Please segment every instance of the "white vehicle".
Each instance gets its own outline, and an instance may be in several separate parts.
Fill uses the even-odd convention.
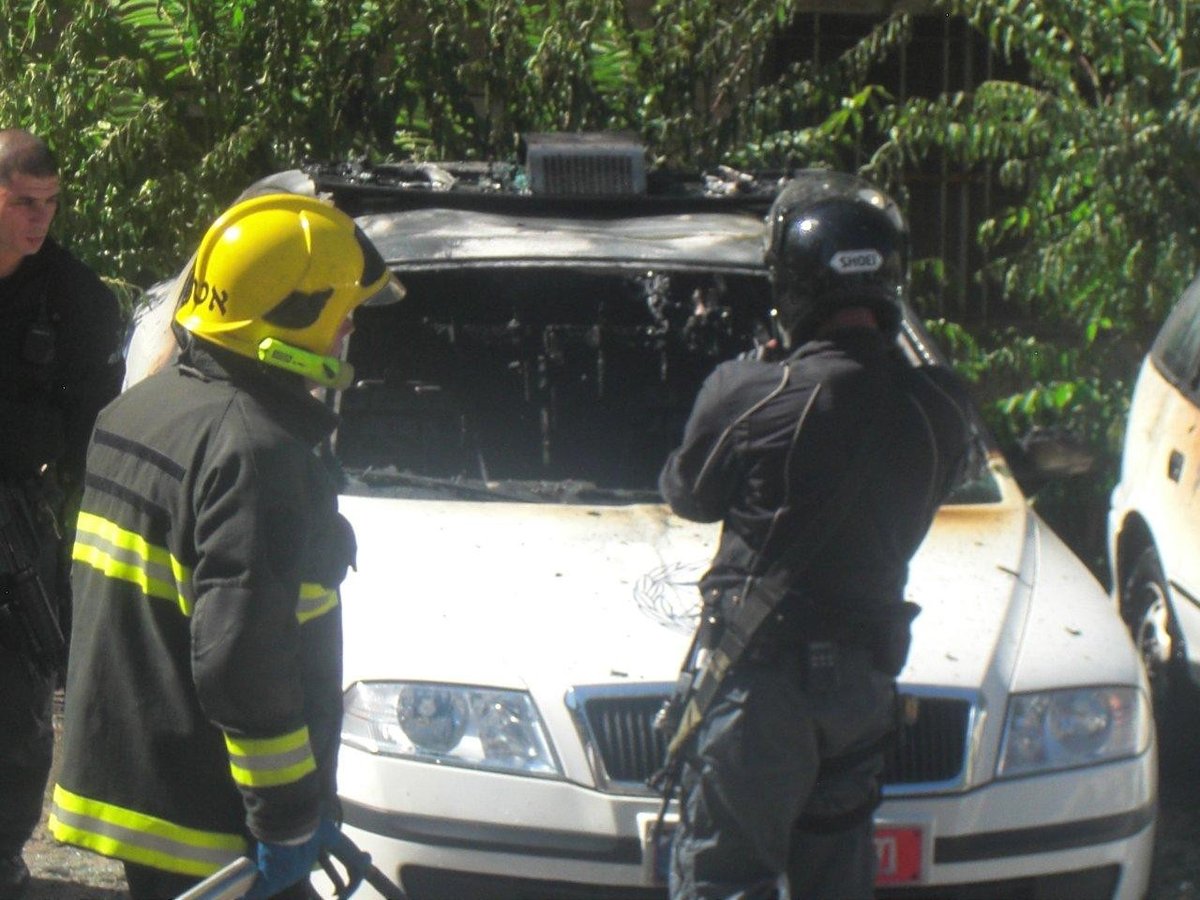
[[[580,143],[530,140],[526,165],[477,164],[305,170],[277,183],[330,195],[358,220],[408,289],[400,305],[359,311],[349,353],[358,382],[339,399],[342,423],[332,449],[346,477],[341,506],[359,536],[357,567],[343,587],[346,695],[339,782],[348,834],[415,900],[638,900],[664,897],[662,848],[651,839],[661,801],[644,783],[662,760],[664,744],[651,722],[678,675],[698,607],[695,583],[711,556],[717,530],[673,517],[655,491],[657,471],[678,438],[698,385],[716,362],[747,348],[764,327],[770,297],[762,262],[762,220],[777,183],[717,177],[695,183],[642,170],[642,150],[589,137]],[[901,684],[907,716],[888,759],[884,802],[877,814],[880,896],[1141,898],[1147,889],[1155,830],[1157,766],[1147,682],[1139,657],[1106,592],[1031,509],[981,426],[974,468],[945,505],[912,566],[907,597],[923,606]],[[914,366],[934,362],[939,353],[912,316],[899,338]],[[154,353],[136,343],[131,372]]]
[[[1108,525],[1109,555],[1114,593],[1148,669],[1165,756],[1185,758],[1196,750],[1196,726],[1200,718],[1200,558],[1195,550],[1200,514],[1200,388],[1200,278],[1186,289],[1160,330],[1139,371],[1128,416],[1119,482],[1112,493]]]

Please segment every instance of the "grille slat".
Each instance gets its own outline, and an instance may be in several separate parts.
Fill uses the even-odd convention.
[[[943,698],[921,698],[918,702],[916,722],[901,728],[897,739],[886,754],[884,784],[907,784],[948,781],[959,777],[964,763],[970,705],[966,700]]]
[[[664,697],[612,697],[589,699],[585,705],[585,714],[609,779],[624,782],[643,782],[660,766],[666,750],[666,741],[653,727],[653,720],[663,701]]]
[[[916,715],[913,723],[902,726],[898,737],[885,754],[884,785],[901,785],[948,782],[958,778],[963,768],[971,707],[967,699],[922,696],[909,698],[909,702],[916,701]],[[665,698],[661,696],[591,696],[584,704],[584,715],[609,781],[641,784],[658,769],[665,755],[667,741],[653,728],[653,721]]]

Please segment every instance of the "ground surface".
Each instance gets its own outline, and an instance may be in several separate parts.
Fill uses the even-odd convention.
[[[1164,775],[1160,792],[1162,796],[1154,878],[1147,900],[1200,900],[1200,762],[1189,766],[1180,766]],[[126,897],[121,866],[104,858],[58,844],[46,831],[44,819],[26,849],[25,858],[33,874],[33,884],[25,900],[115,900]]]

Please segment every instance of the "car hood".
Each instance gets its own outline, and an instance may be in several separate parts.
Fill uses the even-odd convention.
[[[401,677],[518,687],[552,673],[562,683],[597,683],[621,679],[658,680],[672,677],[689,640],[698,604],[696,584],[710,557],[716,529],[675,518],[661,505],[599,506],[387,499],[342,497],[341,509],[354,525],[358,544],[358,570],[350,573],[343,587],[347,681]]]
[[[594,506],[419,500],[346,496],[340,507],[356,528],[358,565],[343,585],[346,681],[409,679],[563,691],[567,686],[642,681],[673,681],[688,644],[698,604],[696,583],[711,556],[719,527],[682,521],[661,505]],[[985,692],[989,682],[999,693],[1072,683],[1136,683],[1136,659],[1102,588],[1018,497],[1002,504],[943,508],[912,565],[907,596],[923,608],[914,625],[914,645],[902,681]]]

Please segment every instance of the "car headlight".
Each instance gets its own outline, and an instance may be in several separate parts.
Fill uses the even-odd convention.
[[[1141,691],[1131,686],[1068,689],[1017,695],[1010,699],[997,773],[1000,778],[1095,764],[1138,755],[1148,747],[1151,729],[1150,713]]]
[[[357,682],[345,693],[342,741],[369,752],[415,759],[431,762],[546,776],[558,776],[562,772],[552,752],[534,702],[526,692],[419,682]]]

